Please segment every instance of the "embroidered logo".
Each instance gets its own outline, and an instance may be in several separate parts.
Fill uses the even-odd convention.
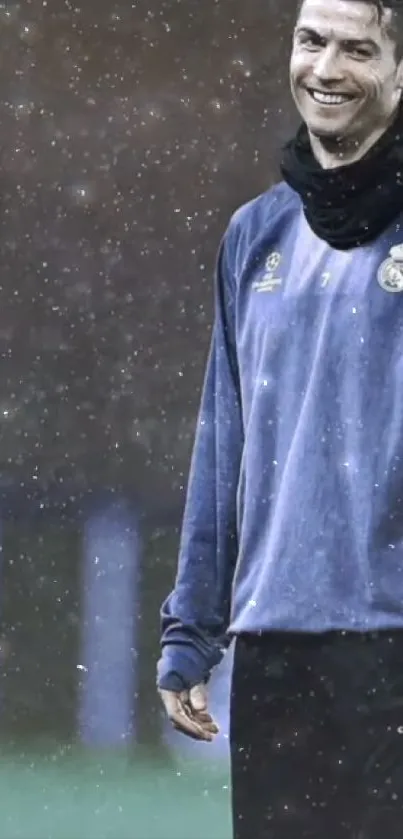
[[[380,265],[377,276],[378,283],[385,291],[393,293],[403,292],[403,244],[390,248],[389,257]]]
[[[265,269],[262,277],[254,282],[252,286],[253,289],[258,292],[271,292],[280,287],[282,283],[282,279],[277,276],[277,270],[281,261],[281,254],[277,252],[272,252],[265,261]]]

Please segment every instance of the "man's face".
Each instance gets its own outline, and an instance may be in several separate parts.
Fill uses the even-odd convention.
[[[394,43],[388,34],[387,28],[391,18],[391,10],[386,9],[382,21],[378,19],[376,7],[371,4],[354,0],[305,0],[295,29],[290,67],[291,90],[297,107],[311,134],[319,138],[340,139],[368,138],[386,126],[400,99],[400,88],[401,66],[397,66]]]

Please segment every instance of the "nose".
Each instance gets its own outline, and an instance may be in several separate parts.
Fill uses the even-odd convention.
[[[328,84],[331,82],[338,82],[343,79],[339,58],[335,48],[329,44],[326,48],[322,49],[316,57],[316,59],[313,70],[318,81]]]

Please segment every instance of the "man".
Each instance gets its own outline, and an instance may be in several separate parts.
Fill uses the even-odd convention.
[[[236,637],[230,713],[234,839],[343,839],[401,839],[403,830],[403,128],[401,43],[403,31],[403,4],[393,0],[304,0],[298,12],[290,66],[291,90],[304,124],[283,152],[282,183],[234,213],[220,248],[216,280],[216,315],[190,475],[176,583],[162,610],[163,634],[158,676],[160,694],[172,724],[190,736],[209,741],[217,729],[208,711],[206,682],[230,638]]]

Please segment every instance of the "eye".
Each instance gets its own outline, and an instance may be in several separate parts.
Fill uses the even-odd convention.
[[[363,46],[351,44],[345,44],[345,51],[350,55],[357,60],[367,60],[372,59],[373,53],[370,47],[363,45]]]
[[[371,58],[371,53],[364,49],[360,49],[359,48],[352,50],[352,54],[356,57],[362,60],[365,60]]]
[[[309,38],[304,41],[303,40],[303,45],[308,49],[319,49],[320,45],[312,39]]]
[[[325,42],[318,37],[312,36],[307,35],[299,39],[300,45],[307,49],[311,51],[315,50],[319,50],[325,46]]]

